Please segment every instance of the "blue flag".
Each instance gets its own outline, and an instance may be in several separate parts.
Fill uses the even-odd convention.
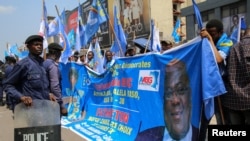
[[[175,24],[175,26],[172,33],[172,36],[175,42],[175,43],[179,43],[181,39],[179,38],[181,38],[180,35],[180,30],[181,26],[180,19],[178,18]]]
[[[10,50],[10,55],[13,56],[18,55],[16,56],[20,56],[20,52],[18,48],[17,44],[11,46],[9,52]]]
[[[28,50],[24,50],[20,52],[19,60],[20,59],[22,59],[28,56],[29,52]]]
[[[61,20],[61,19],[60,17],[58,21],[59,27],[59,40],[60,40],[59,42],[62,47],[63,47],[63,51],[61,55],[60,60],[61,62],[66,63],[68,62],[68,58],[70,57],[72,52],[69,40],[65,31],[64,25],[63,24]],[[61,15],[62,16],[64,16],[65,12],[64,10]]]
[[[107,21],[107,17],[108,17],[107,13],[103,7],[101,1],[102,0],[97,0],[96,2],[96,6],[93,6],[97,8],[98,16],[99,24],[101,24]],[[92,0],[94,1],[96,0]]]
[[[160,40],[159,35],[159,31],[155,25],[153,20],[151,20],[151,34],[150,39],[151,43],[150,46],[150,50],[154,52],[160,52],[161,48]]]
[[[67,36],[70,43],[70,47],[73,48],[75,45],[76,47],[76,42],[75,33],[74,29],[71,29],[68,33],[68,35]]]
[[[55,36],[59,33],[59,23],[60,17],[58,16],[52,20],[49,24],[48,37]]]
[[[195,0],[192,0],[193,6],[194,11],[196,19],[198,26],[199,29],[201,30],[203,28],[202,19],[200,13],[200,11],[197,4],[196,4]]]
[[[150,21],[151,25],[151,29],[150,42],[150,46],[149,50],[152,51],[153,49],[152,45],[153,46],[154,39],[153,41],[154,31],[153,33],[154,27],[154,22],[151,18],[151,23]],[[173,35],[172,34],[172,36],[173,36]]]
[[[65,27],[66,23],[65,25],[66,20],[64,19],[66,19],[65,16],[65,12],[63,11],[65,11],[64,9],[60,16],[58,16],[51,21],[48,26],[48,34],[47,32],[48,37],[55,36],[59,34],[60,30],[59,23],[60,25],[59,21],[60,22],[64,25],[64,29]]]
[[[5,50],[4,55],[6,56],[4,57],[9,56],[9,52]]]
[[[115,53],[115,56],[119,57],[123,57],[125,53],[127,43],[126,38],[124,32],[124,31],[120,22],[119,15],[117,15],[117,10],[115,5],[114,7],[114,40],[115,40],[112,45],[110,50],[114,53]]]
[[[202,50],[202,56],[201,60],[202,60],[201,66],[202,64],[201,70],[202,68],[202,81],[203,93],[202,91],[203,97],[202,95],[204,103],[205,113],[207,119],[211,119],[214,114],[214,96],[210,94],[215,94],[218,96],[225,93],[226,91],[224,84],[224,83],[220,74],[217,67],[217,63],[214,59],[214,55],[211,44],[210,43],[207,38],[204,38],[202,41],[202,46],[201,44]],[[212,85],[212,84],[216,84],[217,85]],[[213,75],[209,75],[212,74],[213,72]]]
[[[80,51],[80,49],[86,45],[85,42],[85,37],[84,39],[85,35],[84,37],[85,28],[83,24],[82,17],[82,8],[79,2],[78,11],[78,16],[77,21],[78,19],[77,23],[76,34],[76,43],[75,50]]]
[[[102,23],[107,21],[104,10],[103,9],[99,0],[93,0],[92,5],[90,9],[85,30],[85,42],[86,44],[90,42],[92,39],[92,38],[97,31],[98,31],[100,24],[102,24]]]
[[[204,38],[202,41],[202,50],[203,48],[202,55],[202,69],[203,71],[202,78],[204,78],[202,81],[203,92],[202,93],[202,98],[204,102],[205,114],[207,119],[211,119],[214,114],[214,96],[211,96],[211,93],[216,94],[217,96],[225,93],[226,92],[224,84],[220,75],[218,71],[218,68],[213,67],[209,67],[209,65],[216,66],[217,66],[217,64],[214,60],[213,58],[214,56],[211,45],[207,38]],[[195,1],[196,0],[192,0],[193,4],[194,11],[199,30],[203,29],[202,20],[199,9]],[[216,83],[219,85],[210,85],[214,83]],[[214,72],[214,75],[208,75],[213,72]]]
[[[247,28],[246,24],[245,19],[244,17],[241,17],[241,25],[240,23],[241,27],[241,30],[246,30]]]

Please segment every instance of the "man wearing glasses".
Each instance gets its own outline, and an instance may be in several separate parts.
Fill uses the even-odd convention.
[[[166,128],[165,128],[163,140],[166,141],[170,140],[187,141],[198,141],[198,128],[195,127],[191,125],[191,117],[192,111],[191,113],[192,105],[192,95],[188,76],[185,64],[179,60],[174,60],[167,64],[166,68],[164,92],[164,119]]]
[[[187,72],[185,63],[180,60],[174,59],[166,65],[165,74],[163,105],[163,111],[165,126],[160,126],[151,128],[139,133],[135,140],[138,141],[194,141],[198,141],[198,137],[199,129],[191,124],[192,106],[192,94],[191,90],[189,77]]]

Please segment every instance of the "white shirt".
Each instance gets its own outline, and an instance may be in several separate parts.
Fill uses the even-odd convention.
[[[185,137],[180,140],[177,141],[191,141],[192,141],[192,125],[190,124],[188,132]],[[168,131],[166,127],[164,133],[163,141],[175,141],[177,140],[172,139],[171,136],[170,136]]]

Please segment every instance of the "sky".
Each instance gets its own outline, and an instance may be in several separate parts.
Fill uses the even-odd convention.
[[[11,45],[17,44],[19,46],[23,45],[27,37],[34,34],[38,34],[40,24],[42,16],[42,0],[0,0],[0,20],[1,18],[0,27],[0,60],[4,60],[4,51],[7,50],[7,42]],[[82,3],[87,0],[45,0],[45,4],[47,9],[47,15],[50,16],[57,16],[57,12],[55,6],[55,4],[58,8],[60,14],[63,9],[68,10],[72,10],[77,7],[79,2]]]

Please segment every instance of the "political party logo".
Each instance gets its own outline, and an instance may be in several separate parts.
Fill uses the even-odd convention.
[[[139,74],[138,85],[138,89],[143,90],[153,91],[157,91],[159,90],[159,86],[160,70],[140,70]]]

